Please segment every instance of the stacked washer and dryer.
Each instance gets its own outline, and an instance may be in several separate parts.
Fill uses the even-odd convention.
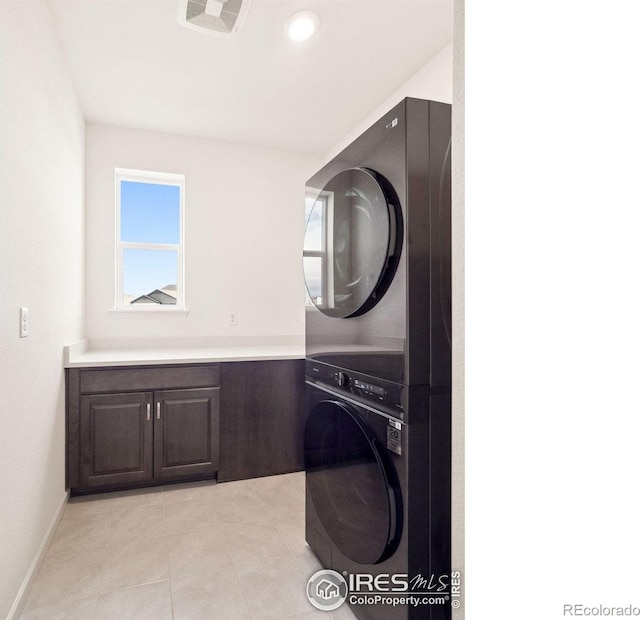
[[[304,445],[306,477],[306,540],[323,566],[347,575],[377,575],[383,590],[401,589],[384,585],[389,574],[410,582],[408,591],[388,595],[445,596],[446,604],[391,605],[371,604],[366,579],[359,581],[361,594],[351,606],[358,619],[450,619],[449,587],[451,536],[451,175],[450,158],[451,106],[407,97],[307,181],[307,195],[314,199],[305,234],[304,269],[309,298],[306,315],[306,423]]]

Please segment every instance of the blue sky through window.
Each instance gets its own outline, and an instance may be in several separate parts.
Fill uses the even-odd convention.
[[[122,180],[120,186],[120,233],[121,241],[126,242],[150,244],[180,244],[180,187],[175,185],[129,181]],[[123,293],[127,296],[137,297],[176,283],[178,266],[177,251],[172,250],[123,248]]]
[[[121,241],[143,243],[180,244],[180,187],[175,185],[121,181]]]

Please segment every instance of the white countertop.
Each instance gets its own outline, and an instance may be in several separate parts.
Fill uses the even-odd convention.
[[[304,359],[304,346],[300,344],[280,344],[232,345],[197,347],[139,348],[91,349],[86,340],[64,348],[64,364],[66,368],[113,366],[202,363],[241,361],[256,361],[298,359]]]

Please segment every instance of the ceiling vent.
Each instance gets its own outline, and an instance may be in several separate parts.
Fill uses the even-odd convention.
[[[243,24],[250,5],[251,0],[179,0],[179,24],[211,35],[228,38],[234,38]]]

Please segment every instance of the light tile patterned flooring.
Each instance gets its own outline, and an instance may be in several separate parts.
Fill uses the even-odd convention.
[[[355,618],[346,605],[329,614],[312,608],[305,595],[306,582],[315,571],[322,568],[304,541],[304,472],[291,474],[217,484],[213,481],[190,483],[88,496],[71,499],[59,524],[21,616],[22,620],[258,620],[262,619],[349,620]]]

